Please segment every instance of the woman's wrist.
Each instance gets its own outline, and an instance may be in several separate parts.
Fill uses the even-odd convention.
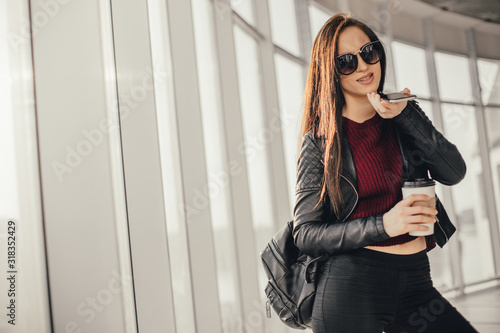
[[[392,118],[392,119],[396,121],[396,122],[401,120],[407,117],[411,111],[412,105],[411,107],[410,102],[407,102],[406,106],[403,109],[399,114]]]

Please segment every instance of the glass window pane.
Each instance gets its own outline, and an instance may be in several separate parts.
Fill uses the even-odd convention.
[[[438,246],[428,253],[431,267],[433,284],[438,290],[443,291],[448,290],[454,287],[454,282],[451,264],[452,260],[450,259],[453,254],[451,251],[452,246],[449,245],[454,242],[459,242],[458,237],[452,237],[449,242],[445,247],[441,248]],[[436,188],[436,194],[442,201],[444,197],[443,191],[444,185],[437,183]],[[450,213],[449,209],[447,213]]]
[[[453,281],[450,257],[450,247],[449,245],[442,248],[436,247],[435,249],[429,252],[429,256],[431,267],[433,274],[433,283],[438,290],[446,290],[453,287]],[[419,99],[417,100],[421,108],[434,124],[434,114],[431,101]],[[436,188],[436,193],[439,198],[443,198],[442,185],[438,184]],[[454,236],[450,241],[457,241]]]
[[[231,223],[230,194],[229,187],[221,179],[227,179],[225,147],[221,117],[221,110],[219,72],[216,50],[216,45],[212,2],[208,0],[192,0],[193,6],[193,19],[195,35],[196,54],[199,83],[204,143],[208,177],[207,190],[210,206],[215,252],[219,298],[222,320],[223,332],[238,332],[242,330],[238,327],[239,323],[237,319],[241,317],[238,287],[238,277],[236,252],[234,248],[234,231]]]
[[[431,267],[433,284],[438,290],[442,291],[451,289],[453,286],[453,279],[451,267],[450,252],[450,244],[448,244],[442,248],[438,246],[429,252],[428,253],[430,263]],[[450,241],[451,242],[457,241],[454,236]]]
[[[244,20],[253,25],[255,25],[254,10],[253,4],[253,0],[232,0],[230,1],[231,5],[231,8],[241,16]],[[220,7],[216,5],[216,7],[215,5],[216,10],[224,10]],[[218,3],[220,2],[215,2]]]
[[[500,122],[500,108],[486,108],[485,113],[486,116],[487,134],[489,142],[490,160],[492,172],[493,184],[494,189],[495,193],[495,199],[497,210],[497,214],[500,214],[500,129],[498,125]],[[498,222],[500,225],[500,218]]]
[[[302,66],[278,54],[275,54],[275,60],[276,72],[280,110],[281,125],[286,162],[286,169],[290,207],[294,206],[295,198],[296,167],[298,144],[298,137],[300,129],[300,115],[302,111],[302,98],[304,91],[304,83]]]
[[[10,313],[0,324],[0,332],[32,332],[47,333],[56,330],[51,324],[51,318],[46,265],[46,254],[44,242],[47,224],[43,223],[39,159],[41,155],[39,151],[35,103],[34,79],[31,36],[30,30],[26,31],[26,23],[30,21],[29,2],[0,1],[0,178],[0,250],[2,254],[0,269],[4,274],[0,287],[5,292],[0,294],[0,304],[7,304],[14,299],[18,315],[9,322]],[[14,270],[16,288],[19,292],[14,295],[9,290],[11,285],[7,279],[7,272]],[[58,299],[59,286],[53,283],[51,293],[53,303]],[[10,246],[15,246],[15,258],[9,255]],[[9,221],[15,222],[14,229],[9,229]],[[8,259],[15,259],[15,267],[9,267],[13,262]],[[46,203],[51,201],[51,196],[46,196]],[[66,303],[70,306],[72,300],[70,296]],[[58,174],[54,168],[53,179]],[[54,275],[66,273],[56,271]],[[53,154],[52,159],[60,160]],[[120,302],[121,296],[114,300]]]
[[[418,99],[418,101],[419,105],[429,119],[434,123],[434,119],[433,112],[432,104],[430,101]]]
[[[12,82],[9,75],[2,75],[0,78],[0,105],[2,112],[0,112],[0,157],[2,161],[0,165],[0,183],[2,184],[0,194],[0,212],[2,212],[2,218],[18,218],[19,214],[18,197],[18,168],[15,151],[15,137],[14,114],[15,110],[12,99],[11,92]],[[0,48],[0,68],[2,73],[9,73],[9,60],[7,51],[11,50],[5,42],[4,47]],[[2,27],[2,31],[8,31]],[[7,38],[2,40],[7,42]],[[6,23],[7,21],[1,22]]]
[[[271,0],[273,1],[268,1],[270,14],[272,37],[274,43],[294,54],[300,56],[300,50],[298,36],[297,21],[294,0]]]
[[[257,41],[247,34],[237,26],[234,26],[234,33],[239,87],[244,135],[245,140],[241,145],[241,151],[246,157],[250,193],[252,217],[257,249],[263,249],[274,233],[274,225],[272,205],[273,200],[271,196],[268,154],[268,130],[264,126],[264,114],[260,83],[261,79],[260,73],[258,45]],[[264,275],[260,273],[259,278],[260,288],[264,289],[266,280]],[[259,267],[261,264],[260,258],[256,256]]]
[[[497,125],[500,124],[500,108],[485,108],[486,121],[487,131],[487,135],[489,142],[489,148],[491,152],[493,152],[500,148],[500,127]]]
[[[175,308],[175,325],[178,332],[194,333],[196,330],[192,284],[192,278],[189,254],[189,245],[186,221],[183,189],[178,134],[173,78],[167,73],[172,73],[172,69],[169,34],[169,28],[166,2],[161,0],[148,0],[148,12],[151,43],[151,53],[154,76],[165,77],[155,82],[154,92],[160,150],[162,174],[162,184],[164,197],[168,248],[171,267],[176,267],[171,270],[173,300]]]
[[[466,57],[459,56],[436,52],[435,55],[436,68],[439,90],[441,99],[447,101],[454,101],[462,103],[473,103],[470,74],[468,60]]]
[[[484,204],[484,192],[481,179],[482,169],[481,159],[479,154],[478,137],[476,128],[475,109],[470,106],[446,104],[442,104],[442,108],[446,137],[458,147],[467,165],[467,174],[464,180],[452,187],[452,193],[457,221],[454,221],[457,227],[457,236],[460,243],[462,268],[465,284],[489,278],[494,276],[494,272],[489,224]]]
[[[312,40],[314,41],[318,33],[321,28],[325,23],[332,15],[331,15],[318,7],[312,2],[311,2],[309,6],[309,14],[311,33]]]
[[[482,97],[482,101],[484,105],[495,104],[500,105],[500,61],[478,60],[478,68]]]
[[[394,70],[394,66],[390,65],[393,61],[393,53],[391,52],[392,46],[391,48],[392,39],[388,36],[382,34],[378,34],[379,39],[382,43],[385,50],[387,59],[386,74],[384,86],[384,92],[388,93],[389,92],[394,92],[398,90],[395,80],[395,75],[393,74]]]
[[[396,73],[397,87],[398,92],[406,87],[414,94],[420,97],[426,98],[430,98],[430,93],[427,69],[426,56],[425,52],[423,49],[399,42],[393,42],[392,47],[394,58],[394,65]]]

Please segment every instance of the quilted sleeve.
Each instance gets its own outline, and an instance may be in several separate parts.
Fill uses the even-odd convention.
[[[322,179],[324,166],[323,161],[323,155],[320,149],[316,144],[314,138],[313,140],[309,131],[304,137],[303,140],[299,157],[297,169],[297,175],[296,192],[321,189],[322,185]]]
[[[397,125],[404,136],[411,146],[410,161],[409,167],[419,167],[420,164],[425,163],[433,179],[445,185],[453,185],[459,183],[464,177],[466,173],[466,165],[461,155],[456,146],[447,140],[434,126],[425,114],[416,101],[409,101],[405,109],[397,116],[393,118],[393,122]]]

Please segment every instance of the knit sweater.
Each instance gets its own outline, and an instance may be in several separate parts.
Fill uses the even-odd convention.
[[[358,123],[343,116],[343,131],[349,143],[357,174],[358,203],[350,217],[352,219],[375,215],[383,214],[390,210],[394,205],[402,199],[402,159],[391,121],[381,118],[377,112],[373,117],[362,123]],[[418,238],[407,233],[370,245],[375,246],[389,246],[408,242]],[[436,245],[431,237],[426,237],[428,251]]]

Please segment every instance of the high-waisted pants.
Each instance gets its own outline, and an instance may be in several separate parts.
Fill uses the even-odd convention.
[[[319,278],[312,316],[313,333],[414,333],[443,333],[447,332],[460,333],[477,332],[470,324],[433,286],[430,274],[430,266],[426,250],[415,254],[406,255],[390,254],[362,248],[351,252],[332,256],[323,264]]]

